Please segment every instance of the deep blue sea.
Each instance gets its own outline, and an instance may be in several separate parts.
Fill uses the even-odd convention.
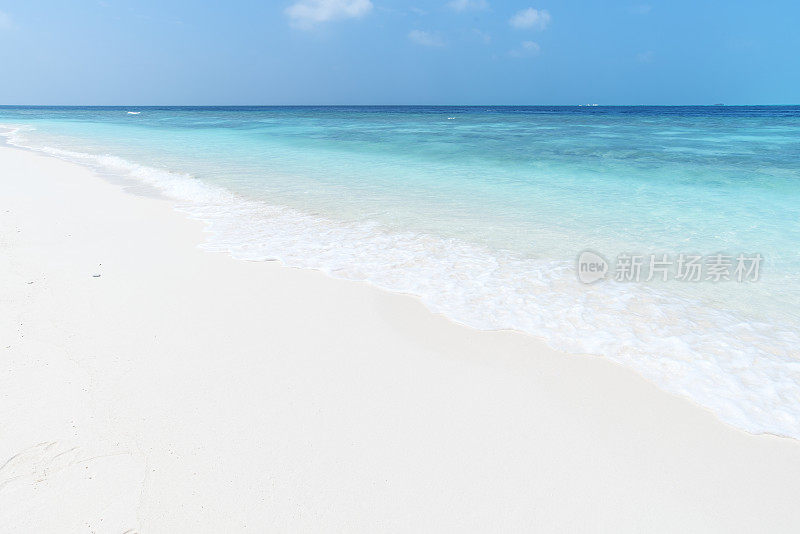
[[[729,423],[752,432],[800,436],[800,107],[486,107],[120,107],[106,108],[0,107],[0,130],[8,143],[84,164],[101,173],[173,199],[179,210],[207,222],[206,248],[250,260],[274,260],[419,296],[428,307],[460,323],[483,329],[516,329],[540,338],[557,350],[601,355],[632,368],[670,392],[691,398]],[[590,284],[580,282],[575,261],[587,249],[608,263],[607,277]]]

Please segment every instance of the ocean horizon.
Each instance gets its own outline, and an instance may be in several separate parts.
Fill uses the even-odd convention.
[[[179,210],[206,223],[205,248],[252,261],[280,260],[288,266],[321,270],[334,277],[367,282],[391,291],[417,295],[429,308],[459,323],[486,330],[512,329],[533,335],[559,351],[601,355],[631,368],[666,390],[694,400],[728,423],[748,431],[800,438],[800,328],[800,250],[800,106],[477,106],[0,106],[0,132],[9,144],[86,165],[112,179],[124,179],[134,192],[144,187],[174,200]],[[580,260],[586,252],[606,266],[601,277],[588,281],[580,277]],[[689,258],[696,258],[697,276],[682,277]]]

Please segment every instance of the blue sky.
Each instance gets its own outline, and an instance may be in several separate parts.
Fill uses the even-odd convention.
[[[447,0],[406,2],[391,0],[301,0],[204,2],[181,0],[99,0],[0,2],[0,104],[572,104],[800,104],[800,4],[793,2],[638,2]]]

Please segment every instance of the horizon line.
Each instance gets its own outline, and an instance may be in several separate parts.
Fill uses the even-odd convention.
[[[800,107],[800,104],[727,104],[723,103],[705,104],[599,104],[595,103],[589,104],[454,104],[449,104],[0,104],[0,108],[28,107],[33,108],[39,107],[43,108],[48,107],[80,108],[93,107],[100,108],[104,107],[113,108],[135,107],[142,108],[183,107],[208,108],[215,107],[342,107],[492,107],[496,108],[509,107],[656,107]]]

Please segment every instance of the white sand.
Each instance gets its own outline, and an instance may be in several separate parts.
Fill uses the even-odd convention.
[[[474,331],[433,315],[413,298],[272,263],[248,263],[198,249],[203,224],[183,218],[166,200],[131,194],[78,166],[16,149],[0,148],[0,463],[0,532],[255,532],[408,531],[800,532],[800,442],[769,436],[753,436],[723,425],[705,410],[659,390],[630,371],[599,358],[558,354],[520,333]]]

